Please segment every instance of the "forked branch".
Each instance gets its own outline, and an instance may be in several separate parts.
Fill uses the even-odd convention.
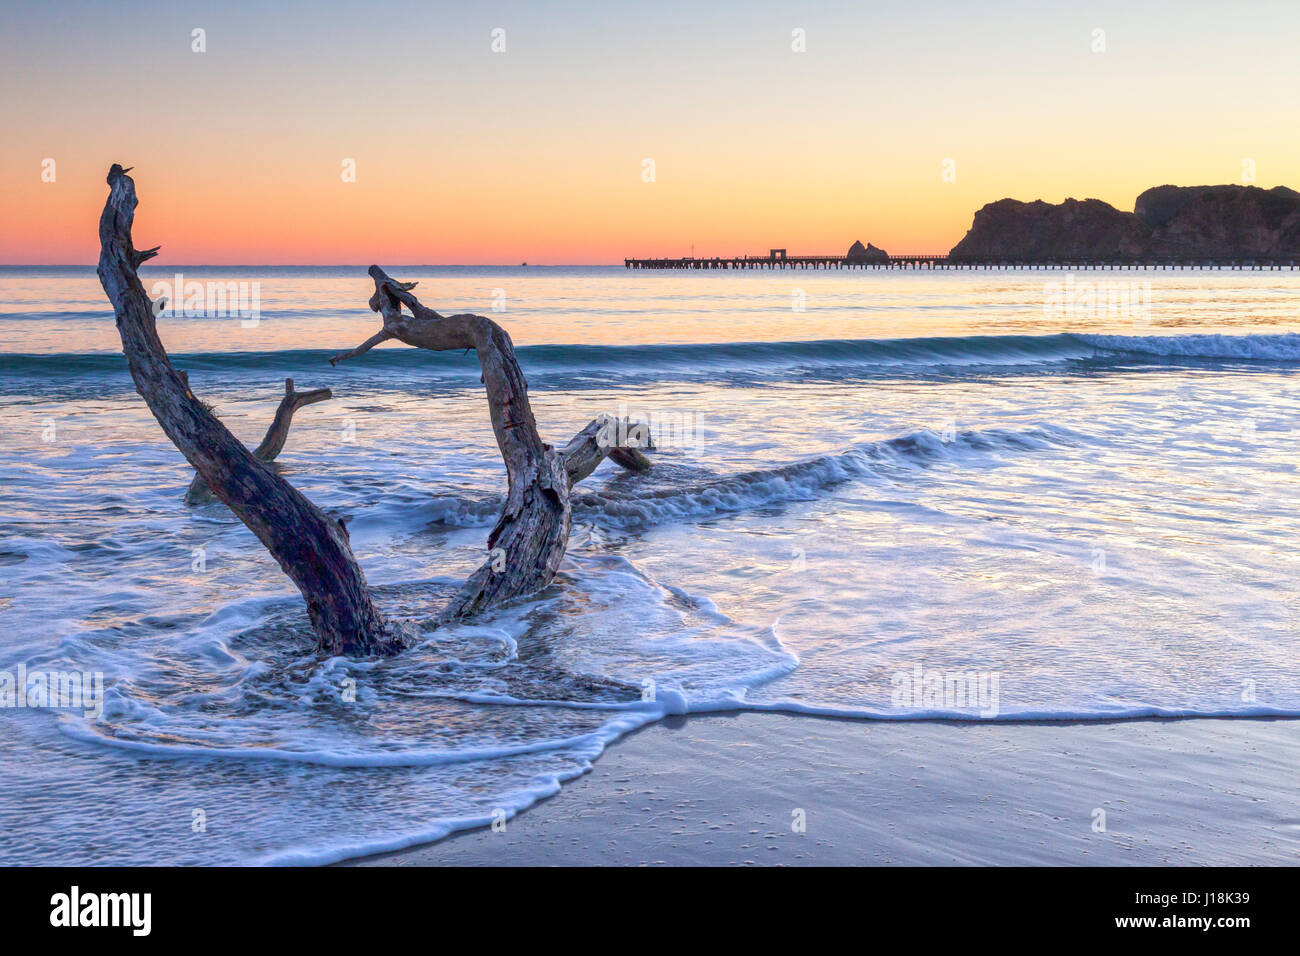
[[[115,311],[116,322],[135,387],[171,441],[211,489],[261,541],[302,593],[321,649],[332,654],[364,655],[394,650],[399,645],[375,605],[341,523],[331,519],[242,444],[191,391],[185,376],[173,367],[159,337],[152,305],[137,275],[137,267],[158,250],[136,251],[131,234],[137,199],[133,180],[120,165],[113,165],[107,179],[111,190],[98,225],[101,245],[98,275]]]
[[[488,539],[489,555],[443,611],[444,618],[460,618],[544,588],[552,581],[565,551],[571,524],[570,486],[590,473],[607,454],[634,471],[649,467],[649,461],[635,448],[612,448],[599,438],[603,418],[588,425],[562,453],[541,439],[528,398],[527,385],[507,331],[487,317],[469,314],[444,316],[420,303],[412,293],[416,283],[398,282],[376,265],[368,269],[376,287],[368,305],[382,317],[383,329],[356,348],[331,357],[331,364],[357,356],[389,338],[434,351],[473,349],[478,356],[494,434],[507,471],[508,491],[504,507]]]
[[[332,391],[328,388],[296,392],[292,377],[285,380],[285,395],[278,407],[271,424],[261,442],[252,452],[255,457],[268,463],[274,460],[283,450],[294,414],[300,407],[332,399]],[[186,503],[192,505],[210,501],[214,496],[201,475],[196,474],[185,496]]]

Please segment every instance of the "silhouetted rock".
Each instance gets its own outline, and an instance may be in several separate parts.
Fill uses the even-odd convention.
[[[852,262],[889,262],[888,253],[869,243],[864,247],[860,241],[855,241],[847,252],[846,259]]]
[[[949,253],[954,258],[1006,258],[1012,260],[1090,258],[1123,258],[1141,249],[1145,228],[1132,213],[1124,213],[1104,202],[1094,199],[1082,200],[1068,199],[1057,205],[1040,200],[1028,203],[1004,199],[987,205],[975,213],[972,229]]]
[[[984,206],[975,215],[971,229],[949,254],[955,259],[1064,260],[1096,260],[1178,258],[1235,259],[1264,258],[1300,258],[1300,193],[1285,187],[1270,189],[1232,185],[1183,187],[1165,185],[1146,190],[1137,198],[1134,213],[1123,212],[1101,201],[1068,199],[1060,204],[1004,199]]]
[[[1146,190],[1135,202],[1135,217],[1152,230],[1146,248],[1151,255],[1233,258],[1300,256],[1300,193],[1285,187],[1266,190],[1258,187],[1233,185],[1182,187],[1165,185]]]

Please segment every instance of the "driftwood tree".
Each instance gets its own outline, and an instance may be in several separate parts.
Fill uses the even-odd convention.
[[[285,380],[285,394],[262,441],[252,452],[253,456],[264,462],[272,462],[283,450],[294,415],[299,408],[331,399],[333,394],[329,388],[296,391],[292,377]],[[196,474],[187,491],[185,499],[188,504],[198,504],[212,499],[214,495],[200,474]],[[188,383],[188,377],[183,374],[183,379]]]
[[[332,654],[365,655],[396,652],[403,645],[396,631],[381,615],[351,549],[343,523],[328,516],[273,470],[269,463],[282,446],[292,414],[298,405],[329,398],[328,390],[295,394],[290,381],[275,421],[257,451],[250,452],[190,390],[187,374],[174,368],[158,335],[154,310],[136,270],[159,249],[136,251],[131,234],[137,199],[133,179],[116,163],[107,175],[110,192],[100,222],[99,278],[113,306],[125,356],[136,388],[171,441],[197,472],[195,483],[201,482],[257,536],[302,593],[321,649]],[[645,471],[651,464],[639,448],[651,446],[645,427],[601,417],[586,426],[562,451],[542,442],[528,399],[526,383],[506,330],[485,317],[472,315],[443,316],[423,306],[410,292],[416,284],[396,282],[377,266],[370,267],[376,288],[369,305],[383,317],[383,329],[356,349],[332,357],[331,364],[361,354],[389,338],[430,350],[475,349],[480,360],[492,426],[507,469],[508,490],[503,510],[489,537],[489,557],[440,613],[442,619],[458,619],[545,588],[555,576],[567,544],[571,521],[570,488],[609,457],[628,470]]]

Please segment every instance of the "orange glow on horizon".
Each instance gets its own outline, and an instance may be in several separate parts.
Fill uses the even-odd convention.
[[[1298,70],[1284,29],[1264,34],[1204,13],[1111,12],[1106,52],[1089,50],[1091,29],[1058,12],[1024,9],[1000,18],[946,6],[941,14],[842,10],[806,15],[807,50],[793,53],[784,8],[758,3],[750,18],[668,2],[661,18],[601,8],[505,9],[509,49],[491,52],[488,21],[468,9],[415,6],[379,54],[351,24],[352,11],[328,0],[291,14],[239,4],[222,13],[207,11],[207,50],[191,51],[190,14],[146,1],[129,11],[82,10],[76,28],[35,7],[7,27],[3,50],[14,82],[0,110],[6,141],[0,152],[0,263],[92,263],[108,165],[134,165],[141,202],[136,225],[141,241],[163,245],[159,264],[621,264],[623,257],[762,254],[775,245],[796,254],[839,254],[857,239],[896,253],[944,253],[962,238],[979,206],[998,199],[1100,198],[1124,210],[1150,185],[1240,182],[1246,157],[1256,164],[1259,186],[1300,185],[1300,126],[1284,121]],[[55,182],[41,181],[45,159],[58,163]],[[343,182],[342,162],[356,161],[356,182]],[[955,162],[955,182],[940,178],[944,159]],[[655,160],[655,182],[641,179],[646,158]],[[49,45],[51,29],[67,42]]]

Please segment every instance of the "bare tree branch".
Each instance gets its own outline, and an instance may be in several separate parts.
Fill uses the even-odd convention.
[[[299,392],[295,390],[292,378],[287,378],[285,384],[285,395],[278,407],[272,422],[260,444],[251,453],[263,462],[271,462],[280,454],[286,442],[293,416],[299,408],[327,400],[333,397],[330,389],[326,388]],[[211,500],[214,496],[201,475],[196,474],[184,497],[187,504],[198,504]]]
[[[384,341],[395,337],[386,330],[377,333],[355,348],[344,352],[337,353],[329,359],[331,365],[336,366],[341,361],[363,354]]]
[[[383,329],[356,349],[335,358],[358,354],[389,337],[412,346],[436,351],[474,349],[478,355],[494,433],[507,471],[509,485],[505,505],[488,539],[489,555],[442,612],[444,619],[461,618],[546,587],[554,577],[567,545],[571,519],[569,492],[572,482],[588,475],[607,454],[638,471],[650,464],[637,450],[602,448],[596,439],[598,421],[587,427],[563,453],[541,440],[529,401],[526,381],[515,356],[511,338],[501,326],[486,317],[469,314],[444,316],[424,306],[411,292],[417,283],[398,282],[376,265],[368,269],[376,287],[368,305],[382,316]]]
[[[116,322],[135,387],[167,435],[212,490],[260,540],[303,594],[321,649],[329,653],[361,655],[394,650],[399,644],[373,602],[362,572],[351,551],[346,531],[240,443],[191,391],[185,378],[174,369],[160,340],[151,303],[137,275],[137,267],[158,250],[136,251],[131,234],[137,199],[133,181],[116,163],[107,175],[110,192],[99,223],[101,248],[98,275],[116,313]]]
[[[423,306],[410,291],[416,284],[395,281],[376,265],[368,269],[376,288],[369,304],[384,319],[381,334],[412,346],[431,350],[474,349],[478,355],[494,433],[507,470],[509,487],[502,511],[488,538],[489,555],[442,611],[443,619],[456,619],[542,589],[552,581],[564,554],[570,527],[569,482],[562,454],[541,440],[527,395],[527,386],[507,332],[487,317],[465,314],[445,317]]]

